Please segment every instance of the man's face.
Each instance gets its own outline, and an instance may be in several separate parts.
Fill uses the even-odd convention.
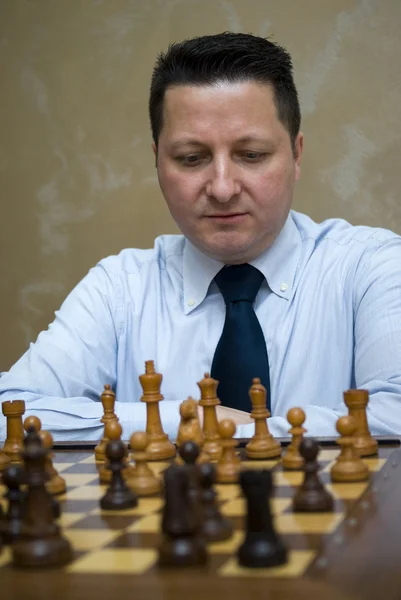
[[[271,87],[253,82],[240,83],[221,83],[210,86],[184,86],[167,89],[164,103],[164,122],[159,138],[157,150],[157,167],[160,186],[171,213],[182,233],[202,252],[212,258],[230,264],[246,262],[252,260],[272,244],[284,225],[292,202],[294,185],[299,176],[302,147],[302,133],[296,138],[296,157],[294,158],[289,133],[278,119]]]

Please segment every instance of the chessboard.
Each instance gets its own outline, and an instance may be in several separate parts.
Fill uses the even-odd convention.
[[[162,497],[141,498],[136,508],[119,511],[100,510],[99,501],[107,486],[100,485],[93,449],[81,450],[68,449],[55,451],[54,465],[67,482],[67,492],[59,497],[62,512],[59,523],[74,549],[74,560],[63,568],[43,569],[18,569],[12,566],[10,549],[6,546],[0,556],[0,577],[2,598],[63,598],[86,599],[157,598],[182,600],[190,594],[191,600],[230,595],[233,600],[252,596],[283,598],[376,598],[389,586],[388,573],[398,573],[401,553],[401,452],[395,441],[380,444],[378,456],[363,459],[371,473],[370,481],[358,483],[330,483],[330,468],[339,452],[335,444],[323,446],[319,458],[321,480],[335,497],[335,508],[333,513],[293,513],[291,505],[292,497],[303,476],[302,471],[284,471],[279,460],[243,460],[242,468],[272,469],[275,489],[272,505],[276,528],[289,550],[289,561],[284,566],[266,569],[247,569],[239,566],[236,559],[236,551],[244,536],[245,503],[238,484],[216,485],[221,510],[234,524],[234,534],[229,540],[208,545],[209,561],[206,566],[174,569],[160,568],[157,563],[162,503]],[[152,470],[161,473],[170,462],[152,462]],[[386,599],[399,597],[391,594],[389,589]]]

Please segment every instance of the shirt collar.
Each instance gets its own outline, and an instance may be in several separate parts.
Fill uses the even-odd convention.
[[[272,292],[279,296],[288,300],[292,295],[295,277],[301,246],[301,237],[290,213],[285,224],[272,246],[265,251],[250,263],[262,272]],[[186,238],[183,256],[183,291],[184,313],[188,314],[198,306],[206,297],[209,287],[215,276],[223,267],[225,263],[209,258],[199,250]]]

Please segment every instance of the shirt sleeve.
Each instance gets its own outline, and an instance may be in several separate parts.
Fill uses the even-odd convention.
[[[401,428],[401,238],[395,236],[385,241],[376,242],[373,248],[365,251],[353,273],[352,287],[354,323],[354,380],[352,387],[369,390],[369,400],[367,414],[369,427],[372,435],[399,435]],[[338,409],[334,410],[323,406],[309,405],[303,406],[306,416],[304,425],[308,435],[318,437],[337,436],[336,423],[338,419],[349,411],[340,399]],[[285,417],[275,415],[268,420],[270,432],[276,437],[286,437],[290,426]],[[237,437],[251,437],[254,432],[254,425],[240,425],[237,431]]]
[[[26,412],[24,416],[35,415],[41,419],[43,428],[51,432],[55,440],[98,440],[102,437],[103,426],[100,420],[103,414],[100,396],[104,384],[108,383],[116,390],[116,379],[118,338],[122,325],[119,321],[121,294],[118,281],[100,263],[76,286],[56,313],[55,319],[48,329],[40,334],[37,340],[11,369],[0,377],[0,401],[22,399],[26,404]],[[115,409],[123,428],[124,439],[128,438],[132,431],[146,429],[146,406],[139,402],[126,403],[117,401]],[[162,401],[159,406],[166,433],[177,432],[179,415],[178,408],[179,402]],[[0,413],[0,439],[6,439],[6,418]]]

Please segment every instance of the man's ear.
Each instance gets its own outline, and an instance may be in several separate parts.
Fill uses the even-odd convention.
[[[157,169],[157,146],[155,142],[152,142],[152,149],[154,153],[155,157],[155,166]]]
[[[295,140],[295,156],[296,179],[297,181],[300,177],[300,165],[303,149],[304,137],[302,132],[299,132]]]

